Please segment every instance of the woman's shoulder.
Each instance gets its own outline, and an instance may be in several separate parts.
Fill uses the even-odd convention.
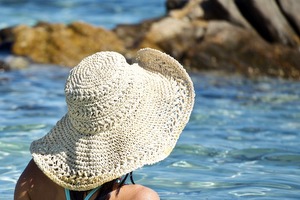
[[[38,167],[34,162],[35,161],[31,160],[30,161],[19,178],[18,180],[15,188],[14,199],[22,200],[37,199],[61,199],[64,195],[64,190],[49,179]]]
[[[52,182],[46,176],[37,166],[33,160],[31,159],[28,164],[19,178],[17,185],[17,186],[22,185],[24,189],[28,189],[34,187],[32,186],[40,185],[41,182],[43,186],[44,184]]]
[[[126,185],[122,186],[118,194],[117,196],[115,190],[113,195],[112,193],[110,200],[128,199],[135,200],[158,200],[160,199],[158,193],[153,190],[149,188],[142,185],[136,184],[132,184],[134,185]]]
[[[30,161],[26,167],[25,168],[23,172],[20,176],[16,184],[14,196],[14,199],[30,199],[29,191],[31,191],[33,187],[34,186],[36,185],[35,181],[36,179],[36,175],[38,171],[36,166],[33,161],[34,160],[30,160]]]

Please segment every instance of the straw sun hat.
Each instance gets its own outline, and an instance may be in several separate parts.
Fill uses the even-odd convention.
[[[48,134],[32,143],[30,148],[34,161],[38,166],[49,178],[62,187],[78,191],[89,190],[128,173],[147,164],[153,164],[166,158],[172,151],[180,134],[188,121],[194,104],[194,91],[192,81],[184,69],[175,59],[157,50],[147,48],[137,51],[137,63],[129,65],[123,56],[115,52],[100,52],[85,58],[75,67],[71,71],[65,85],[65,92],[68,111],[57,123]]]

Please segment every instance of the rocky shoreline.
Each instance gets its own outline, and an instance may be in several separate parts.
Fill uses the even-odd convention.
[[[31,62],[48,63],[71,67],[75,65],[84,57],[98,51],[112,50],[122,53],[130,62],[138,49],[146,47],[156,48],[173,56],[189,70],[221,71],[228,73],[237,73],[251,77],[264,76],[279,77],[289,79],[300,80],[300,17],[297,13],[300,9],[300,1],[293,0],[175,0],[167,0],[166,4],[167,14],[160,18],[146,20],[138,24],[130,25],[119,25],[110,31],[105,29],[81,22],[76,22],[66,25],[41,22],[32,27],[21,25],[0,30],[0,51],[9,52],[13,55],[27,57]],[[15,67],[9,62],[0,61],[0,69],[7,70]]]

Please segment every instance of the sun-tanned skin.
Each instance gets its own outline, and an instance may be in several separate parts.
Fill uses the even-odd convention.
[[[16,185],[14,197],[14,200],[41,200],[39,199],[48,200],[65,200],[65,195],[64,188],[56,184],[47,177],[36,165],[32,159],[20,177]],[[126,185],[122,186],[117,196],[116,194],[116,190],[111,191],[110,200],[159,200],[159,197],[157,193],[151,189],[141,185],[136,184],[134,185]],[[97,197],[97,192],[89,199],[93,200]]]

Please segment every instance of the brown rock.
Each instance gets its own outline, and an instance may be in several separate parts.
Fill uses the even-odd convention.
[[[154,42],[158,42],[174,37],[175,35],[182,34],[185,30],[190,28],[191,27],[191,23],[187,23],[183,20],[181,20],[169,17],[167,17],[157,22],[152,24],[152,25],[146,36]]]
[[[165,18],[152,24],[149,30],[145,35],[144,39],[140,46],[141,48],[146,46],[160,49],[179,59],[181,58],[186,50],[195,44],[195,41],[199,39],[204,36],[204,24],[198,23],[196,21],[190,22],[185,19],[180,19],[169,17]]]
[[[123,24],[116,26],[116,27],[113,31],[122,41],[126,50],[125,52],[124,50],[124,56],[127,58],[128,62],[132,62],[136,55],[136,51],[140,48],[146,34],[149,30],[151,26],[154,22],[160,20],[158,19],[152,19],[150,20],[146,20],[141,23],[137,24],[130,25],[126,24],[122,25]],[[151,47],[152,47],[152,44],[148,44],[150,45],[145,45]]]
[[[10,69],[10,67],[5,61],[1,60],[0,61],[0,72],[5,71],[9,71]],[[1,83],[1,78],[0,81]]]
[[[277,1],[282,11],[292,26],[299,36],[300,36],[300,13],[299,15],[300,8],[300,4],[299,0],[279,0]]]
[[[231,25],[226,22],[214,21],[210,21],[207,30],[205,37],[205,40],[199,43],[187,51],[186,56],[183,60],[183,64],[203,69],[224,71],[232,73],[239,73],[253,77],[260,75],[264,75],[296,79],[300,79],[300,52],[295,49],[292,49],[282,45],[271,45],[263,40],[255,34],[239,27]]]
[[[252,25],[267,41],[280,43],[285,45],[294,46],[298,46],[300,43],[300,41],[297,35],[291,27],[288,22],[284,16],[281,12],[275,0],[235,0],[237,5],[245,17]]]
[[[178,9],[170,10],[168,14],[172,17],[174,18],[181,19],[189,19],[191,20],[196,19],[203,18],[204,14],[204,13],[203,9],[199,6],[202,1],[203,0],[192,0],[187,2],[186,2],[181,6],[184,6],[180,9]]]
[[[32,28],[24,25],[20,25],[13,29],[14,41],[14,43],[12,47],[12,52],[18,55],[22,55],[30,57],[33,60],[37,62],[45,63],[50,62],[49,58],[47,56],[47,47],[46,47],[48,40],[48,35],[47,30],[42,27],[38,27]]]
[[[6,61],[9,66],[10,69],[14,70],[27,69],[30,64],[29,60],[27,58],[19,56],[10,56],[6,58]]]
[[[146,20],[142,22],[139,24],[135,24],[131,25],[125,24],[118,25],[114,30],[113,28],[114,33],[120,38],[121,38],[124,43],[126,49],[127,48],[137,48],[147,32],[148,32],[154,22],[161,20],[159,19],[155,19],[151,20]]]
[[[166,3],[166,7],[167,11],[168,11],[176,9],[180,9],[184,7],[189,1],[190,0],[167,0]]]
[[[78,22],[69,25],[41,23],[33,27],[19,26],[0,33],[0,43],[12,44],[13,53],[20,55],[25,55],[38,62],[72,66],[76,64],[84,57],[97,51],[108,50],[118,51],[125,55],[128,60],[134,57],[136,50],[145,47],[150,47],[159,49],[173,56],[187,68],[205,70],[215,70],[242,74],[253,77],[264,75],[296,79],[300,80],[300,53],[298,49],[299,38],[292,27],[296,30],[292,20],[298,21],[297,16],[291,16],[295,11],[289,11],[280,0],[253,0],[191,0],[181,4],[172,5],[167,16],[161,18],[148,20],[132,25],[120,25],[111,31]]]
[[[51,24],[43,23],[39,24],[34,27],[30,27],[22,25],[15,28],[13,32],[14,36],[14,42],[12,48],[12,52],[18,55],[22,55],[27,56],[36,62],[45,63],[51,63],[68,66],[74,66],[83,58],[98,51],[111,50],[121,52],[123,51],[123,44],[113,32],[81,22],[75,22],[69,25],[59,24]]]
[[[2,50],[6,50],[11,48],[11,45],[14,40],[12,32],[13,32],[13,27],[10,27],[2,29],[0,31],[0,49]]]
[[[221,9],[225,10],[223,12],[227,14],[222,17],[221,15],[221,19],[225,19],[230,22],[236,25],[246,28],[250,30],[253,30],[252,26],[249,23],[243,16],[240,12],[233,0],[217,0],[216,3],[219,4],[220,9]],[[213,1],[208,1],[211,2],[215,2]]]
[[[194,0],[182,2],[182,6],[179,2],[171,0],[167,2],[174,7],[176,8],[173,4],[177,5],[178,4],[183,8],[181,9],[170,10],[169,15],[175,18],[184,18],[184,17],[194,20],[192,19],[200,18],[206,20],[225,20],[242,27],[248,28],[249,30],[253,30],[252,26],[248,22],[243,16],[240,12],[233,0]]]
[[[174,57],[188,69],[205,70],[214,70],[223,71],[231,73],[238,73],[253,77],[263,75],[288,78],[296,79],[300,79],[300,55],[299,51],[280,44],[275,45],[267,42],[252,30],[236,25],[229,21],[219,20],[211,20],[207,21],[199,19],[190,19],[186,17],[179,18],[171,16],[168,16],[159,20],[138,24],[140,25],[127,25],[126,28],[122,27],[118,27],[116,31],[120,37],[125,36],[128,46],[127,50],[148,47],[156,48],[168,53]]]

